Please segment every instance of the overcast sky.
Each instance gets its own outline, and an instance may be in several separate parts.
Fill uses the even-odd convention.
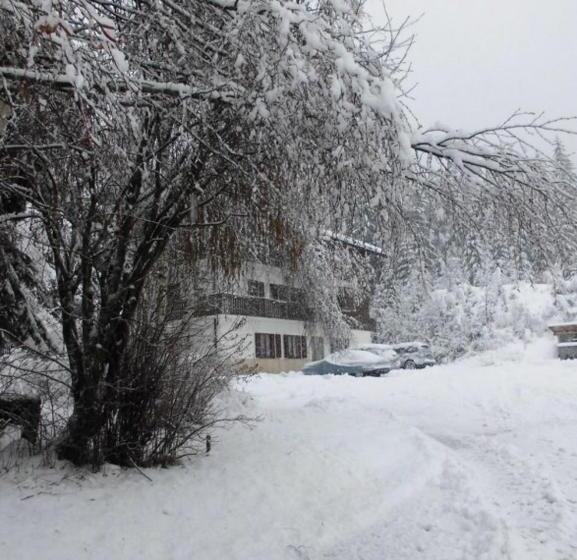
[[[413,29],[417,37],[411,57],[413,64],[412,82],[417,84],[412,105],[424,126],[439,121],[456,128],[468,129],[498,122],[515,110],[544,111],[550,116],[577,116],[577,0],[386,0],[387,9],[396,23],[408,16],[423,16]],[[382,18],[381,0],[367,0],[374,19]],[[563,139],[577,162],[577,137]]]

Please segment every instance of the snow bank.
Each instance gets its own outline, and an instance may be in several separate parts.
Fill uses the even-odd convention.
[[[58,464],[55,469],[23,467],[0,478],[0,548],[3,557],[14,559],[77,559],[288,560],[413,559],[560,560],[575,557],[577,528],[577,485],[575,475],[577,404],[577,365],[552,359],[553,339],[543,339],[537,344],[514,344],[505,352],[470,357],[448,365],[409,372],[399,371],[382,378],[355,378],[347,376],[261,375],[239,386],[222,403],[234,415],[241,413],[260,419],[250,426],[235,424],[214,434],[212,451],[172,469],[146,470],[152,482],[137,472],[109,468],[95,476]]]
[[[43,470],[39,478],[31,478],[32,472],[19,472],[0,484],[1,502],[0,546],[6,558],[76,559],[80,558],[199,559],[299,559],[299,550],[313,558],[337,549],[371,528],[377,521],[391,516],[394,509],[441,475],[443,461],[420,433],[398,422],[381,406],[366,408],[341,396],[325,398],[318,387],[302,393],[302,375],[282,377],[263,376],[254,386],[255,402],[246,406],[263,418],[249,429],[240,425],[219,433],[210,456],[200,457],[180,468],[147,472],[153,480],[152,484],[137,473],[112,470],[86,479],[62,466],[52,470]],[[294,383],[301,386],[300,395],[282,397],[277,391]],[[33,527],[34,539],[28,538]]]

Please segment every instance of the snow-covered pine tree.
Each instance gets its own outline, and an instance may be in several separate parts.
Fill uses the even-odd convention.
[[[556,174],[559,180],[566,181],[575,184],[576,180],[574,164],[564,144],[560,138],[555,138],[553,155],[557,170]]]

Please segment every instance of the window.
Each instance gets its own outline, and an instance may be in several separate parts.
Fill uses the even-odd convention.
[[[287,286],[286,285],[270,284],[271,294],[271,298],[276,300],[296,302],[302,302],[305,296],[304,290]]]
[[[249,280],[248,283],[248,295],[250,296],[264,298],[265,296],[265,289],[264,282]]]
[[[324,356],[324,341],[323,337],[317,337],[313,336],[311,339],[311,346],[312,360],[314,361],[321,360]]]
[[[288,301],[288,287],[284,285],[270,284],[271,298],[275,300]]]
[[[346,312],[350,313],[355,311],[355,303],[353,295],[350,290],[342,289],[338,295],[338,303],[342,311],[346,313]]]
[[[288,297],[289,300],[293,302],[303,302],[305,297],[305,291],[301,289],[295,288],[289,288]]]
[[[297,335],[284,335],[284,354],[285,358],[294,359],[302,359],[307,358],[307,350],[306,337]]]
[[[183,318],[187,310],[187,301],[182,295],[180,285],[179,283],[172,283],[167,286],[166,295],[166,303],[169,320],[178,320]]]
[[[564,342],[577,342],[577,333],[562,333],[558,335],[559,342],[563,343]]]
[[[279,334],[255,333],[255,356],[258,358],[278,358],[282,357],[281,342],[281,338]]]

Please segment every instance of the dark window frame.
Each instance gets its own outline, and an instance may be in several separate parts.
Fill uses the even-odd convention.
[[[281,336],[280,334],[265,333],[254,333],[255,355],[256,358],[267,359],[277,359],[282,357]]]
[[[352,313],[356,311],[357,307],[354,296],[352,291],[345,289],[339,290],[337,297],[338,305],[343,313]]]
[[[256,297],[263,298],[265,297],[265,286],[264,282],[259,281],[255,280],[248,280],[248,295],[252,297]]]
[[[283,335],[283,341],[284,357],[288,359],[306,359],[308,355],[307,346],[307,340],[305,335]]]
[[[289,301],[289,287],[285,285],[281,284],[277,284],[271,283],[270,286],[270,295],[271,299],[279,301]]]

